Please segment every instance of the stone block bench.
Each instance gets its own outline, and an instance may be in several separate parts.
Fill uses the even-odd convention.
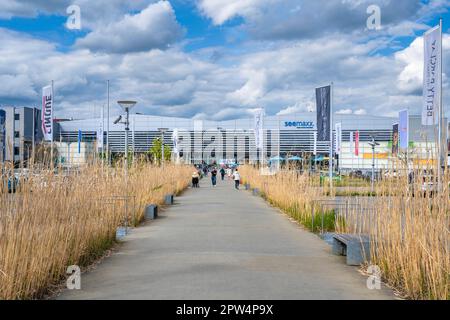
[[[116,230],[116,240],[121,241],[119,240],[123,240],[126,236],[128,232],[127,228],[125,227],[118,227]]]
[[[333,234],[333,253],[337,255],[341,255],[346,256],[347,261],[347,265],[358,266],[366,262],[370,261],[370,239],[368,235],[344,234]]]
[[[158,209],[157,205],[155,205],[151,204],[153,205],[148,205],[145,210],[145,219],[148,220],[153,220],[157,218],[158,216]]]
[[[165,202],[163,202],[167,205],[173,205],[174,203],[174,196],[173,194],[169,194],[165,196]]]

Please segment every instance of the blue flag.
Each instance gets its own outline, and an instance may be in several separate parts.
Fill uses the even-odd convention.
[[[82,136],[82,132],[80,129],[78,132],[78,152],[80,155],[81,151],[81,146]]]

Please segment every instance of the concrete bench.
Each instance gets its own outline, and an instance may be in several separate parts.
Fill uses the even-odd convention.
[[[151,204],[153,205],[148,205],[145,210],[145,219],[148,220],[153,220],[157,218],[158,216],[158,209],[157,205],[155,205]]]
[[[169,194],[165,196],[165,204],[168,205],[173,205],[174,201],[174,196],[173,194]]]
[[[333,237],[333,253],[337,255],[341,255],[346,256],[347,261],[347,265],[357,266],[369,261],[370,261],[370,239],[368,235],[362,235],[340,234],[334,234]]]
[[[116,240],[121,241],[119,240],[123,240],[126,237],[127,233],[127,228],[125,227],[118,227],[116,230]]]

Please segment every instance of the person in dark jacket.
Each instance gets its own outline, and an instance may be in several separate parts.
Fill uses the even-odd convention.
[[[211,179],[213,187],[215,187],[217,183],[217,173],[218,173],[216,169],[217,168],[213,168],[211,172]]]

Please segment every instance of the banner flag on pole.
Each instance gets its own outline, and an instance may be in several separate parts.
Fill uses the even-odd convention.
[[[349,149],[351,154],[352,153],[353,155],[354,145],[354,132],[352,132],[354,131],[350,132],[349,143],[350,141]]]
[[[441,85],[442,79],[441,68],[442,62],[441,49],[442,45],[441,40],[441,27],[437,26],[424,34],[424,65],[423,88],[422,125],[426,126],[439,125],[439,113],[441,106]]]
[[[359,156],[359,140],[360,138],[359,131],[356,131],[355,134],[355,148],[354,152],[355,156]]]
[[[326,87],[316,88],[316,96],[317,118],[317,141],[330,141],[331,133],[330,119],[331,115],[331,86],[324,86]]]
[[[408,110],[404,110],[399,112],[399,129],[398,127],[399,133],[399,148],[402,149],[408,149],[409,145],[409,117]]]
[[[342,124],[340,123],[336,123],[335,126],[336,135],[336,139],[335,150],[336,154],[341,155],[342,145]]]
[[[98,152],[101,152],[103,150],[104,140],[104,111],[102,106],[101,113],[101,118],[99,124],[99,126],[97,132],[97,148]]]
[[[78,130],[78,154],[82,153],[81,152],[81,147],[82,135],[82,131],[80,130]]]
[[[313,155],[315,155],[316,157],[317,153],[317,132],[314,132],[314,138],[313,136],[314,140],[314,144]]]
[[[177,128],[176,127],[173,131],[172,135],[173,149],[173,153],[177,155],[179,152],[179,147],[178,149],[179,141],[179,133]]]
[[[263,128],[264,122],[264,109],[261,108],[257,110],[257,111],[254,118],[254,124],[255,144],[257,149],[263,149],[264,139],[264,126]]]
[[[5,127],[6,121],[6,113],[5,111],[0,109],[0,160],[3,161],[5,160],[6,140],[6,125]]]
[[[397,156],[398,155],[399,145],[399,124],[397,123],[393,125],[393,129],[392,144],[392,154],[393,156]]]
[[[42,129],[44,141],[53,141],[53,91],[52,86],[47,86],[42,89],[42,112],[41,116],[42,124]]]

